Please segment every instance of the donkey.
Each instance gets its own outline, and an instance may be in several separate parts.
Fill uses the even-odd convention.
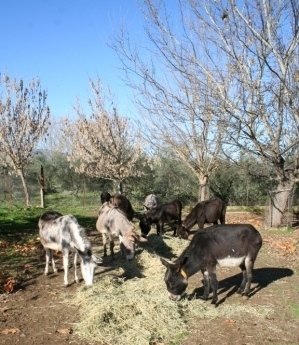
[[[194,206],[194,207],[182,222],[177,231],[177,235],[187,240],[190,233],[190,229],[197,223],[199,229],[203,229],[205,223],[209,223],[218,224],[218,219],[221,224],[225,224],[226,207],[227,207],[225,202],[219,198],[215,198],[200,202]]]
[[[57,272],[56,266],[53,257],[53,250],[58,251],[62,251],[63,255],[64,279],[64,286],[67,287],[69,285],[68,280],[68,274],[69,252],[74,250],[74,259],[75,281],[79,283],[76,266],[77,262],[77,255],[79,254],[81,261],[81,272],[86,285],[90,287],[93,283],[95,264],[92,257],[92,251],[90,242],[87,237],[83,228],[78,223],[77,219],[71,215],[66,215],[64,216],[58,212],[52,211],[48,211],[41,216],[38,223],[40,240],[46,251],[46,258],[45,275],[49,274],[49,262],[52,261],[53,271]]]
[[[182,203],[178,200],[174,200],[168,203],[160,204],[153,208],[148,210],[145,215],[141,218],[139,224],[141,231],[142,237],[146,238],[148,234],[151,229],[152,224],[156,224],[157,232],[158,236],[161,233],[163,236],[164,228],[164,223],[176,222],[180,227],[181,223]],[[173,235],[175,236],[177,232],[177,229],[175,225],[173,225]]]
[[[204,278],[204,290],[203,299],[207,300],[209,295],[211,285],[213,294],[212,303],[217,304],[218,299],[217,295],[218,283],[216,275],[216,266],[232,267],[239,266],[242,271],[243,278],[240,286],[238,292],[246,296],[249,295],[251,284],[253,267],[258,253],[262,245],[262,238],[259,232],[250,224],[227,224],[223,225],[215,225],[206,229],[205,231],[197,231],[192,239],[190,243],[180,256],[173,262],[161,258],[161,262],[167,268],[164,279],[171,299],[176,300],[180,299],[187,287],[188,283],[188,278],[200,270],[203,274]]]
[[[119,237],[121,252],[126,258],[128,260],[134,259],[135,251],[135,247],[137,242],[147,242],[147,240],[140,237],[135,231],[134,225],[128,220],[124,212],[121,211],[118,207],[114,206],[109,202],[105,202],[102,206],[99,211],[98,218],[96,224],[96,229],[102,234],[103,240],[104,252],[104,256],[107,256],[107,242],[109,239],[110,245],[110,250],[111,256],[114,256],[114,238]]]

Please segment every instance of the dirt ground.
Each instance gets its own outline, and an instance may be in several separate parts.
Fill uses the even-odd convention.
[[[262,221],[261,217],[248,213],[228,213],[228,223],[251,223],[260,229],[264,240],[264,244],[257,260],[255,268],[252,293],[249,299],[245,299],[236,294],[236,285],[240,279],[239,269],[218,269],[220,305],[216,308],[241,300],[244,305],[264,307],[272,312],[264,318],[258,318],[251,314],[241,318],[236,315],[219,317],[213,320],[203,319],[193,320],[189,338],[181,345],[222,344],[238,345],[269,344],[288,345],[299,344],[299,285],[298,276],[299,268],[298,251],[299,229],[292,232],[285,231],[281,233],[262,229]],[[76,307],[67,305],[64,299],[70,299],[78,287],[74,284],[66,289],[62,287],[63,278],[61,270],[58,275],[43,276],[44,258],[39,256],[39,267],[37,273],[32,277],[28,272],[29,278],[23,288],[14,293],[0,295],[0,344],[11,345],[20,344],[24,345],[59,344],[87,345],[85,341],[80,340],[73,330],[73,326],[78,318],[78,311]],[[197,274],[190,278],[189,287],[201,289],[201,277]]]

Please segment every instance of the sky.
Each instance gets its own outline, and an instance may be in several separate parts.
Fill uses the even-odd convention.
[[[122,74],[119,69],[121,65],[115,53],[108,44],[119,31],[123,23],[129,28],[132,35],[138,34],[142,32],[143,21],[138,0],[0,0],[0,33],[0,72],[16,78],[28,81],[36,77],[40,79],[42,86],[48,93],[48,102],[53,116],[57,118],[74,116],[73,108],[78,98],[82,104],[87,101],[89,93],[89,79],[100,78],[105,86],[109,87],[116,97],[118,109],[122,115],[129,116],[134,110],[131,93],[122,80]]]

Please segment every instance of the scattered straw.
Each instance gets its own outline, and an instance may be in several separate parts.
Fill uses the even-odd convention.
[[[93,287],[88,289],[82,289],[74,296],[73,303],[80,307],[80,320],[75,326],[75,331],[83,338],[88,341],[108,345],[127,345],[132,344],[145,345],[161,343],[166,344],[181,344],[188,334],[188,323],[195,317],[209,319],[221,316],[230,317],[237,317],[245,313],[250,313],[256,317],[264,317],[271,311],[266,308],[261,308],[239,305],[223,305],[217,308],[198,299],[190,300],[185,299],[179,302],[169,300],[164,280],[165,267],[160,263],[159,256],[171,257],[174,253],[178,254],[187,246],[187,241],[166,237],[164,241],[155,235],[150,240],[148,245],[131,263],[121,262],[122,268],[118,268],[108,273],[98,275],[97,280]]]

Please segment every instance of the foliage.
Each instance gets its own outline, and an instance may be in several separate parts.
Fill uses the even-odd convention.
[[[71,204],[90,206],[98,205],[100,201],[100,193],[104,191],[114,192],[115,188],[109,180],[93,178],[79,174],[70,168],[65,154],[57,152],[44,151],[40,150],[33,159],[33,163],[29,165],[27,177],[30,192],[32,196],[32,201],[38,203],[39,193],[37,178],[41,163],[44,167],[46,183],[46,193],[45,197],[46,207],[52,204],[61,205],[70,203],[64,200],[69,199]],[[168,201],[177,197],[186,205],[191,205],[196,203],[198,199],[198,180],[184,163],[175,159],[165,151],[162,155],[140,160],[138,169],[144,171],[141,177],[128,179],[124,189],[124,192],[138,209],[141,208],[146,195],[153,193],[157,195],[161,201]],[[218,196],[227,201],[232,205],[265,205],[269,189],[272,189],[275,182],[262,174],[256,176],[252,174],[253,170],[260,173],[265,170],[263,164],[255,159],[243,160],[238,166],[226,160],[217,161],[218,168],[211,177],[209,185],[213,195]],[[7,174],[7,170],[1,170],[0,175],[0,200],[10,205],[17,204],[21,199],[21,185],[15,176]],[[299,188],[294,197],[294,204],[298,205]]]
[[[180,199],[184,203],[190,203],[198,201],[198,180],[190,170],[184,163],[173,158],[163,156],[157,160],[156,167],[156,177],[154,181],[155,190],[162,200],[168,201],[176,198]]]
[[[128,184],[127,191],[136,201],[143,202],[145,198],[148,194],[156,194],[162,203],[177,198],[186,204],[197,201],[198,181],[191,171],[187,168],[185,164],[172,157],[164,153],[163,156],[153,157],[150,164],[143,165],[144,173],[139,179],[130,180]]]
[[[217,170],[215,172],[211,177],[210,182],[210,188],[214,194],[233,205],[265,205],[268,197],[268,191],[272,189],[275,185],[277,183],[266,175],[260,173],[268,168],[256,159],[247,160],[243,158],[237,165],[227,161],[219,161]]]
[[[65,191],[69,191],[76,195],[80,192],[95,190],[101,191],[111,187],[109,181],[97,178],[93,178],[82,174],[76,173],[74,169],[71,168],[66,155],[61,152],[55,151],[50,152],[46,150],[39,150],[34,158],[33,163],[29,168],[29,172],[28,181],[34,182],[37,181],[37,173],[42,165],[45,171],[46,187],[46,193],[59,193]]]

